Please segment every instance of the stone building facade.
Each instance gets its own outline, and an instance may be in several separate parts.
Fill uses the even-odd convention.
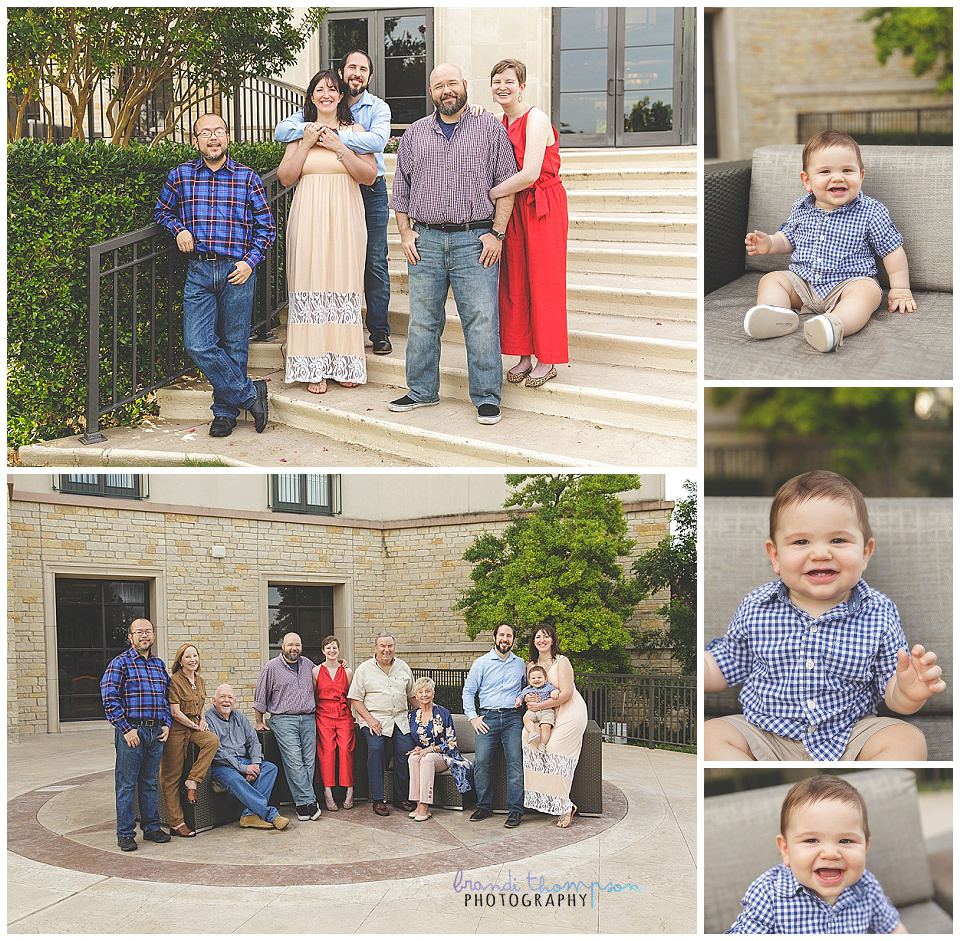
[[[395,633],[399,655],[415,668],[465,667],[490,644],[467,638],[461,613],[451,609],[469,582],[470,565],[461,556],[481,531],[502,531],[511,519],[500,507],[507,489],[502,475],[345,475],[341,480],[343,514],[314,516],[275,512],[267,506],[265,475],[149,475],[150,498],[138,501],[55,492],[51,485],[54,475],[15,475],[10,482],[8,553],[8,711],[12,741],[22,735],[61,730],[76,723],[61,720],[60,703],[66,672],[58,662],[57,579],[137,580],[147,585],[150,615],[157,628],[156,651],[168,662],[181,642],[197,641],[208,690],[225,681],[236,687],[239,705],[248,711],[258,671],[270,655],[268,635],[270,597],[277,586],[326,586],[332,593],[332,626],[351,665],[370,657],[375,634],[385,629]],[[635,555],[655,545],[668,531],[672,503],[663,499],[663,478],[649,476],[640,492],[628,495],[625,507],[631,537],[637,540]],[[642,603],[635,617],[639,626],[659,627],[654,611],[664,600],[654,597]],[[674,672],[668,659],[651,663],[651,671]],[[429,503],[445,507],[442,513],[428,514],[422,508]]]
[[[798,113],[928,108],[952,105],[951,95],[937,96],[935,72],[914,77],[908,60],[896,52],[883,66],[877,61],[871,35],[876,22],[860,21],[864,8],[747,7],[706,8],[708,61],[712,60],[712,74],[704,78],[715,99],[718,154],[720,160],[749,159],[757,146],[797,143],[797,117]],[[715,106],[707,103],[705,113]]]

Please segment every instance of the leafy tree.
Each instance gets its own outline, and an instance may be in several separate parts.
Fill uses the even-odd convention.
[[[516,626],[518,651],[525,649],[535,625],[546,620],[555,626],[561,647],[578,672],[632,672],[625,647],[636,642],[638,632],[625,625],[642,596],[634,580],[627,578],[622,562],[636,543],[627,536],[627,524],[618,494],[640,488],[637,475],[567,475],[507,475],[507,483],[515,489],[503,505],[519,511],[501,535],[488,532],[478,536],[463,557],[473,563],[472,584],[453,608],[464,611],[467,635],[473,639],[503,621]]]
[[[638,645],[641,650],[650,651],[669,648],[684,675],[696,674],[698,656],[696,623],[697,611],[697,528],[696,483],[687,480],[683,485],[689,496],[675,503],[672,519],[674,532],[636,560],[632,567],[640,589],[647,596],[666,588],[670,588],[671,598],[655,612],[664,620],[666,627],[659,630],[645,631],[641,634]]]
[[[16,8],[8,10],[8,99],[17,116],[10,133],[21,136],[25,111],[36,100],[47,111],[40,88],[49,85],[61,91],[72,114],[72,138],[83,139],[87,108],[100,88],[110,89],[106,112],[114,145],[127,146],[145,101],[156,92],[164,104],[164,124],[157,132],[154,142],[169,135],[183,115],[208,95],[220,89],[227,93],[248,78],[272,76],[296,61],[297,55],[315,32],[327,9],[311,8],[296,27],[292,8],[238,7],[197,8],[95,7],[73,8]]]
[[[873,39],[878,61],[884,65],[895,51],[900,51],[907,57],[913,59],[911,67],[914,74],[920,76],[938,67],[937,82],[937,93],[948,93],[952,91],[952,55],[953,51],[952,30],[953,7],[925,8],[917,7],[869,8],[860,19],[865,21],[879,20],[873,31]]]

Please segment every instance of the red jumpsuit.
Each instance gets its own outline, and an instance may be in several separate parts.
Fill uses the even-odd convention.
[[[533,185],[517,194],[507,229],[499,265],[499,310],[501,350],[504,354],[521,356],[534,354],[539,362],[554,364],[568,362],[566,315],[566,247],[568,226],[567,197],[559,175],[560,160],[558,138],[554,128],[555,143],[546,148],[539,178]],[[511,123],[503,119],[518,165],[522,168],[525,149],[528,111]]]
[[[346,672],[342,664],[338,666],[335,676],[331,679],[328,668],[321,663],[318,671],[316,689],[316,714],[318,767],[322,783],[326,788],[335,785],[352,786],[354,782],[353,773],[354,721],[346,699],[348,687]],[[339,779],[335,781],[335,752],[339,748]]]

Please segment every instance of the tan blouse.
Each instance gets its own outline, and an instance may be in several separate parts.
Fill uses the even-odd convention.
[[[169,686],[168,695],[169,702],[178,704],[181,710],[186,716],[197,719],[201,716],[206,705],[206,698],[204,681],[199,673],[195,674],[196,690],[192,689],[190,683],[182,671],[179,671],[172,676]]]

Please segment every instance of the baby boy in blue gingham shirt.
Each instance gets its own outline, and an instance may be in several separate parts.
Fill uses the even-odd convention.
[[[756,305],[744,317],[744,331],[758,340],[794,333],[800,323],[796,312],[816,314],[804,323],[804,338],[821,353],[839,349],[845,337],[862,329],[881,302],[882,291],[876,277],[875,254],[881,257],[890,282],[888,310],[904,313],[917,310],[910,288],[908,265],[902,238],[882,203],[860,192],[865,170],[858,145],[848,134],[830,130],[815,135],[804,146],[800,178],[808,194],[795,202],[788,220],[772,236],[755,229],[744,238],[748,255],[792,253],[788,271],[769,272],[759,282]]]
[[[895,605],[861,579],[874,547],[866,504],[860,491],[843,476],[823,470],[803,474],[785,483],[775,495],[770,512],[770,536],[764,545],[778,579],[746,595],[725,635],[710,642],[703,656],[704,691],[716,693],[740,682],[743,714],[708,720],[704,727],[704,755],[707,760],[926,760],[926,742],[920,730],[899,719],[874,715],[881,700],[894,712],[905,715],[916,713],[927,699],[946,688],[935,653],[917,645],[908,649]]]
[[[781,807],[780,834],[775,838],[783,862],[755,879],[741,901],[742,911],[727,933],[788,934],[866,934],[907,933],[896,909],[884,893],[877,879],[864,867],[870,840],[866,806],[861,794],[846,779],[827,774],[804,779],[789,790]]]

